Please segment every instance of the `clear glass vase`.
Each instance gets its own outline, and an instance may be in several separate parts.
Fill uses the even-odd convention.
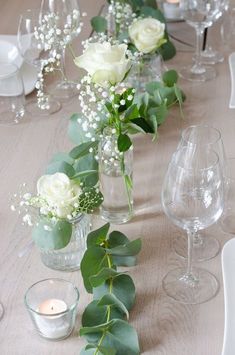
[[[146,87],[145,89],[146,84],[152,81],[161,81],[163,72],[164,72],[164,68],[161,55],[154,53],[145,54],[136,61],[132,67],[131,71],[127,78],[129,85],[135,88],[140,92],[146,92]]]
[[[65,248],[56,250],[47,250],[41,249],[40,252],[42,261],[44,265],[52,269],[63,271],[74,271],[79,269],[81,260],[86,249],[86,238],[91,228],[91,220],[90,216],[85,214],[81,214],[74,220],[73,225],[73,229],[71,239],[69,243]]]
[[[133,149],[132,145],[126,153],[120,153],[117,146],[117,135],[112,133],[111,129],[105,129],[103,133],[103,137],[100,142],[99,147],[99,170],[100,188],[103,195],[104,199],[100,209],[101,217],[107,221],[114,224],[121,224],[126,222],[132,218],[133,214],[133,186],[132,182],[133,162]]]

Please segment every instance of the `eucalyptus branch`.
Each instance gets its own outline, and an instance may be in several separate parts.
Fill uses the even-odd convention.
[[[81,355],[90,354],[98,355],[99,354],[122,355],[130,350],[133,355],[140,355],[137,333],[128,323],[125,319],[129,317],[129,311],[133,306],[135,298],[135,288],[132,279],[126,273],[118,272],[117,267],[123,265],[133,266],[136,262],[136,256],[139,252],[141,247],[141,243],[139,239],[135,240],[131,242],[125,235],[117,231],[113,231],[108,236],[109,224],[106,224],[99,229],[90,233],[87,239],[87,249],[81,263],[81,268],[84,284],[88,292],[94,294],[94,299],[86,308],[82,317],[82,327],[80,330],[80,335],[85,336],[89,344],[82,350]]]

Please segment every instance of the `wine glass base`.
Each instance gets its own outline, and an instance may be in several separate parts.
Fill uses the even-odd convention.
[[[37,102],[37,100],[33,100],[28,102],[25,107],[28,112],[33,116],[33,120],[35,117],[36,116],[47,116],[53,114],[57,112],[61,109],[61,105],[60,102],[53,99],[50,99],[49,102],[49,109],[45,109],[45,110],[39,108]]]
[[[193,274],[197,280],[194,284],[184,280],[186,271],[185,268],[176,268],[178,269],[171,270],[164,278],[162,282],[163,289],[168,296],[173,299],[177,302],[185,304],[198,304],[203,303],[215,297],[219,289],[219,284],[215,276],[208,271],[200,268],[193,268]]]
[[[215,78],[216,76],[216,72],[214,68],[210,67],[203,67],[204,70],[202,72],[198,72],[196,73],[192,71],[192,66],[188,66],[190,67],[183,67],[180,71],[179,73],[182,78],[191,81],[198,82],[202,82],[211,80]]]
[[[217,256],[220,250],[220,244],[218,240],[216,238],[208,236],[209,235],[204,236],[203,234],[199,234],[200,243],[193,243],[193,261],[196,262],[204,261],[209,260]],[[173,246],[175,253],[181,257],[186,259],[188,256],[188,240],[186,236],[181,236],[174,239]]]
[[[201,53],[201,62],[204,64],[215,64],[220,63],[224,61],[224,56],[220,53],[216,51],[205,51]]]
[[[2,304],[0,302],[0,321],[3,317],[4,313],[4,308]]]
[[[235,234],[235,217],[232,213],[231,215],[224,216],[224,217],[222,216],[220,221],[220,225],[223,232],[230,234]]]
[[[58,82],[55,84],[57,85],[52,88],[51,87],[50,93],[51,93],[53,97],[57,98],[62,101],[66,101],[74,97],[79,94],[78,93],[77,84],[73,82],[67,81],[61,81],[63,82]]]

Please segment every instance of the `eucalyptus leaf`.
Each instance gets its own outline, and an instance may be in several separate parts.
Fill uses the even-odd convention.
[[[113,279],[112,282],[112,292],[125,306],[128,310],[129,312],[132,307],[134,303],[135,299],[135,286],[130,276],[125,274],[121,274]],[[110,282],[108,279],[105,283],[98,287],[95,287],[93,290],[94,295],[94,299],[99,299],[109,292],[110,286]]]
[[[177,83],[178,79],[178,75],[176,71],[174,70],[169,70],[165,72],[164,72],[162,77],[163,81],[167,86],[172,87]]]
[[[96,171],[96,173],[85,176],[82,178],[80,178],[81,182],[87,187],[91,187],[96,185],[98,181],[98,163],[94,156],[94,154],[90,153],[78,159],[74,165],[74,166],[76,173],[79,173],[84,171],[91,170]]]
[[[136,240],[129,242],[123,245],[117,246],[113,248],[106,249],[107,253],[111,255],[122,256],[134,256],[138,254],[140,252],[141,248],[141,241],[140,239],[136,239]]]
[[[92,286],[90,282],[90,277],[97,274],[103,267],[109,267],[108,262],[105,251],[102,247],[94,246],[87,249],[84,255],[80,266],[84,284],[86,289],[88,293],[92,293]]]
[[[116,352],[113,348],[100,346],[92,344],[88,344],[85,348],[84,350],[83,348],[80,354],[81,355],[95,355],[93,354],[100,355],[115,355],[116,353]]]
[[[122,233],[118,231],[114,231],[110,233],[108,239],[108,248],[113,248],[118,246],[127,244],[129,241],[129,239]],[[120,266],[125,266],[129,267],[137,265],[136,264],[136,257],[134,256],[120,256],[122,257],[116,256],[112,256],[113,262],[115,265]]]
[[[68,133],[69,137],[74,144],[80,144],[91,140],[85,136],[86,132],[84,132],[81,126],[82,125],[78,123],[78,119],[84,120],[83,114],[81,113],[75,113],[70,117],[68,129]]]
[[[94,300],[86,307],[84,312],[82,316],[82,326],[85,327],[96,326],[105,323],[107,318],[107,305],[98,305],[99,300]],[[119,312],[121,311],[117,308],[114,308],[112,307],[110,315],[110,319],[122,319],[123,317],[123,312]],[[91,337],[93,338],[88,337],[89,342],[93,342],[97,341],[97,337]]]
[[[169,40],[165,43],[159,48],[158,49],[159,54],[162,56],[163,60],[168,60],[172,58],[176,55],[176,50],[174,44],[170,41]]]
[[[148,124],[144,118],[141,117],[139,118],[134,119],[131,121],[142,129],[147,133],[154,133],[152,127]]]
[[[59,162],[66,162],[71,165],[75,164],[74,163],[74,159],[71,158],[68,154],[69,153],[60,152],[58,153],[56,153],[52,158],[50,163]]]
[[[99,273],[90,277],[90,282],[92,286],[93,287],[97,287],[104,283],[106,280],[115,278],[116,277],[119,275],[123,274],[122,273],[115,270],[116,269],[108,268],[103,268]]]
[[[61,249],[67,246],[70,241],[72,233],[72,224],[65,220],[59,220],[55,223],[50,220],[45,218],[41,218],[38,225],[33,228],[32,237],[37,246],[43,249],[48,250],[56,250]]]
[[[66,174],[69,178],[72,178],[74,176],[75,172],[75,171],[72,165],[69,164],[65,161],[56,161],[50,164],[49,164],[46,170],[46,174],[54,174],[58,172]]]
[[[118,309],[123,313],[126,315],[127,319],[129,319],[129,313],[126,307],[125,306],[114,294],[109,293],[105,295],[98,301],[97,305],[100,306],[110,306],[114,307]]]
[[[107,223],[101,227],[100,228],[93,231],[88,234],[87,239],[87,247],[90,248],[88,247],[99,245],[106,240],[107,235],[111,224]]]
[[[133,105],[129,107],[126,111],[124,116],[125,120],[131,120],[139,117],[140,116],[138,108],[136,104],[133,104]]]
[[[104,17],[100,16],[96,16],[92,18],[91,21],[92,28],[98,33],[102,32],[106,32],[108,25],[107,26],[107,21]]]
[[[153,81],[148,83],[145,86],[147,92],[151,95],[153,95],[155,91],[162,87],[162,83],[161,82]]]
[[[92,175],[97,174],[97,170],[86,170],[79,173],[76,173],[73,177],[73,179],[79,179]]]
[[[121,152],[126,152],[132,145],[132,144],[131,140],[127,134],[120,134],[118,137],[117,143],[118,147],[118,150]]]
[[[98,143],[97,141],[93,142],[89,141],[81,144],[72,149],[69,154],[71,158],[75,159],[79,159],[84,156],[90,153],[90,149],[93,149],[97,147]]]
[[[140,14],[145,17],[151,17],[156,19],[163,23],[166,23],[166,20],[163,14],[160,10],[156,9],[151,8],[153,7],[147,6],[143,6],[141,9]]]

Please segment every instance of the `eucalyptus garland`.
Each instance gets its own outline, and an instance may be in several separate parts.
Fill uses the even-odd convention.
[[[117,270],[118,266],[134,266],[136,263],[136,255],[141,251],[141,239],[131,241],[122,233],[118,231],[113,231],[108,234],[110,226],[108,222],[100,228],[90,233],[87,238],[87,249],[83,257],[81,264],[81,270],[85,287],[88,293],[93,293],[93,301],[86,308],[82,317],[82,326],[80,330],[80,335],[85,337],[88,342],[85,348],[81,351],[80,355],[139,355],[140,353],[138,338],[136,331],[128,322],[129,317],[129,313],[135,301],[135,287],[132,278],[126,273]]]

